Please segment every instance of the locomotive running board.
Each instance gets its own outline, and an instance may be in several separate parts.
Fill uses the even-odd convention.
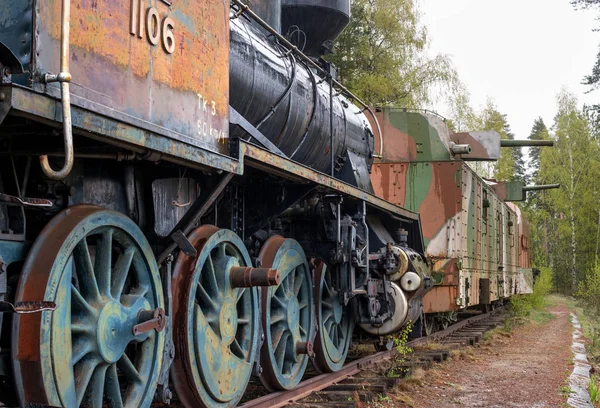
[[[366,202],[370,205],[378,208],[403,219],[407,221],[419,221],[419,214],[397,206],[383,199],[342,181],[334,178],[328,175],[286,158],[279,156],[257,146],[242,140],[239,140],[240,148],[239,156],[244,165],[259,169],[272,174],[276,174],[283,178],[298,182],[311,182],[321,186]]]

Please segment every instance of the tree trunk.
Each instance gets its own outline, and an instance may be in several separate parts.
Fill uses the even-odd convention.
[[[577,285],[576,266],[576,251],[575,228],[574,206],[575,186],[575,178],[573,162],[573,146],[569,146],[568,152],[569,156],[570,176],[570,185],[569,196],[570,200],[569,205],[570,216],[571,236],[572,262],[571,278],[572,280],[572,293],[575,293]]]

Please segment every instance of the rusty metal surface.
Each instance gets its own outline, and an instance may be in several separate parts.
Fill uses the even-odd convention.
[[[0,203],[10,205],[14,205],[33,208],[46,207],[52,207],[53,205],[52,201],[46,199],[36,198],[22,198],[6,194],[0,193]]]
[[[13,303],[15,304],[5,301],[0,301],[0,312],[9,313],[25,314],[26,313],[36,313],[48,310],[48,311],[56,310],[56,303],[52,302],[44,301],[28,301]]]
[[[139,153],[145,153],[152,151],[158,153],[154,159],[168,161],[178,164],[205,169],[209,167],[235,173],[240,169],[238,161],[225,155],[216,153],[204,148],[194,146],[192,139],[183,138],[174,132],[146,121],[119,113],[97,103],[79,101],[76,96],[72,94],[72,121],[74,132],[90,137],[99,138],[108,143],[126,147]],[[26,117],[46,123],[53,126],[61,123],[60,102],[57,97],[49,97],[35,92],[27,88],[14,85],[0,87],[0,97],[3,93],[5,98],[0,98],[0,119],[4,112]]]
[[[233,287],[245,288],[259,286],[276,286],[280,284],[280,275],[278,270],[269,268],[255,268],[246,266],[244,267],[232,267],[230,270],[230,282]]]
[[[149,2],[145,0],[135,0],[125,3],[113,0],[73,6],[71,12],[71,43],[69,53],[73,78],[71,93],[82,98],[105,106],[117,112],[145,121],[187,137],[194,145],[225,154],[227,146],[223,143],[228,136],[229,2],[224,0],[198,3],[181,1],[168,6],[162,2]],[[57,73],[59,69],[58,51],[60,44],[60,0],[38,2],[34,16],[36,30],[32,71]],[[54,85],[46,88],[53,95],[58,90]],[[72,104],[76,105],[82,100],[73,98]],[[122,120],[130,125],[132,120]]]

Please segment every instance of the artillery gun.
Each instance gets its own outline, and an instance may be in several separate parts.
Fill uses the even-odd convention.
[[[487,310],[512,295],[532,292],[533,280],[529,262],[520,261],[520,252],[528,254],[528,240],[520,225],[525,223],[515,205],[508,206],[506,201],[523,201],[527,191],[555,188],[559,185],[526,186],[518,182],[496,182],[481,178],[467,163],[475,161],[496,161],[501,157],[501,147],[552,146],[553,141],[505,140],[495,131],[452,132],[442,118],[434,114],[411,112],[402,109],[384,108],[377,111],[377,116],[383,130],[382,140],[385,147],[382,158],[375,161],[371,175],[371,180],[377,195],[420,214],[426,256],[431,264],[434,287],[423,299],[424,325],[426,332],[445,326],[454,319],[458,311],[478,305]],[[517,224],[521,233],[516,231]]]

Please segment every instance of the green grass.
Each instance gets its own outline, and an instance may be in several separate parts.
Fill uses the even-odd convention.
[[[532,294],[513,296],[511,300],[510,312],[505,324],[504,331],[510,331],[514,326],[518,326],[529,322],[533,322],[537,324],[543,324],[547,323],[554,318],[553,314],[544,310],[548,303],[548,296],[553,288],[552,279],[552,271],[548,268],[540,268],[541,272],[534,286]]]
[[[590,381],[589,384],[589,391],[591,402],[594,404],[599,404],[600,402],[600,395],[597,383],[597,378],[596,376],[592,376]]]

